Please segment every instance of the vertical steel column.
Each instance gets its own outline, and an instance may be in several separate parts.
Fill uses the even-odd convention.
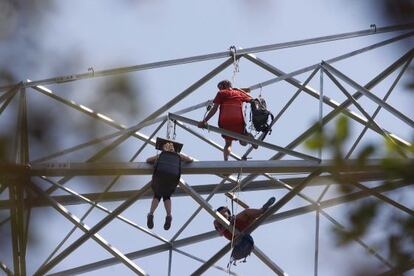
[[[317,276],[318,274],[318,267],[319,241],[320,220],[320,212],[319,205],[318,203],[316,211],[315,232],[315,245],[314,264],[314,276]]]
[[[172,249],[169,250],[169,254],[168,269],[168,276],[171,276],[172,260]]]
[[[24,187],[29,178],[26,174],[15,176],[9,186],[10,199],[12,203],[11,212],[12,239],[13,249],[14,273],[17,275],[26,275],[26,245],[27,241],[26,236],[26,224],[25,217],[24,194],[25,192]],[[26,95],[25,88],[20,88],[19,108],[16,135],[17,139],[16,144],[16,152],[15,163],[18,164],[26,165],[29,159],[27,127],[27,118]]]
[[[319,243],[320,221],[320,211],[319,204],[317,204],[317,206],[315,214],[315,243],[314,264],[314,276],[318,276],[318,269],[319,247]],[[320,70],[320,87],[319,108],[319,125],[320,129],[319,130],[322,136],[323,132],[323,99],[324,95],[323,90],[323,75],[324,71],[321,67]],[[319,146],[318,152],[318,156],[322,161],[322,143],[320,148]]]
[[[320,87],[319,106],[319,119],[320,129],[321,135],[323,132],[323,100],[324,96],[323,89],[323,75],[324,71],[321,67],[320,74]],[[319,147],[318,155],[319,159],[323,160],[322,159],[322,147]]]
[[[14,274],[16,275],[20,275],[21,273],[20,259],[19,240],[19,234],[18,236],[19,230],[17,216],[17,208],[16,191],[15,182],[10,181],[9,186],[9,198],[11,205],[10,209],[11,225],[12,248],[13,250],[13,260]]]
[[[4,192],[8,186],[9,188],[9,199],[11,203],[10,212],[10,216],[4,220],[0,222],[0,226],[6,222],[10,221],[11,225],[12,233],[13,262],[15,271],[19,272],[19,260],[17,252],[18,252],[18,245],[16,233],[13,229],[15,229],[16,225],[15,202],[15,197],[14,199],[15,194],[14,187],[13,188],[14,183],[10,183],[7,186],[5,182],[10,181],[9,179],[5,179],[3,183],[0,183],[0,194]],[[19,84],[12,87],[11,89],[0,96],[0,102],[3,103],[0,109],[0,114],[6,109],[9,104],[20,88],[20,84]],[[11,272],[6,266],[2,264],[2,267],[6,273]],[[17,138],[19,133],[17,128],[16,136]]]
[[[19,181],[17,188],[18,212],[18,216],[20,225],[20,229],[19,231],[20,235],[21,247],[20,246],[21,254],[20,258],[21,266],[21,271],[22,275],[26,275],[26,259],[27,239],[27,235],[28,225],[30,217],[30,212],[26,211],[25,204],[25,187],[29,179],[28,175],[23,175]],[[21,123],[20,126],[21,128],[19,148],[20,148],[20,152],[19,163],[26,166],[29,162],[29,154],[28,135],[27,114],[27,110],[26,93],[25,88],[22,88],[20,92]]]

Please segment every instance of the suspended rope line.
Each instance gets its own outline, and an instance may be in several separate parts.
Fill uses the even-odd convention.
[[[262,91],[263,87],[261,83],[259,85],[260,90],[259,91],[259,97],[262,97]]]
[[[240,167],[240,170],[237,176],[236,183],[236,187],[232,190],[236,191],[232,194],[231,201],[231,206],[232,216],[231,216],[233,224],[232,229],[231,249],[233,250],[234,248],[234,243],[236,232],[236,227],[237,219],[236,219],[238,212],[238,206],[239,202],[236,206],[236,208],[234,208],[234,201],[236,196],[236,200],[240,198],[241,186],[241,178],[243,171],[242,172],[242,167]],[[233,256],[231,253],[228,264],[227,266],[229,275],[230,275],[231,271],[231,263],[235,264],[235,261],[233,260]]]
[[[176,136],[176,122],[175,120],[171,120],[168,116],[167,130],[166,134],[166,138],[170,140],[175,140]]]
[[[235,46],[234,45],[229,48],[229,49],[231,53],[233,60],[233,68],[232,81],[233,87],[236,87],[236,75],[239,71],[239,58],[237,56],[237,50]]]

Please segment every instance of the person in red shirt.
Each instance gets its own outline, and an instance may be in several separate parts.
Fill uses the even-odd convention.
[[[259,217],[275,202],[275,198],[271,197],[260,209],[247,208],[235,216],[231,216],[230,211],[227,207],[223,206],[219,207],[216,211],[220,212],[220,214],[224,216],[229,221],[231,225],[235,225],[236,229],[241,232],[245,230],[251,223]],[[214,226],[217,232],[221,235],[225,237],[231,241],[233,236],[231,231],[227,230],[218,220],[214,220]]]
[[[217,86],[219,90],[213,101],[213,106],[203,121],[198,122],[198,127],[206,129],[208,120],[215,114],[219,106],[220,108],[218,126],[223,129],[253,137],[253,136],[245,131],[245,123],[242,108],[243,102],[250,102],[253,98],[246,93],[250,89],[244,89],[232,88],[231,82],[227,80],[224,80],[219,82]],[[228,136],[222,135],[225,140],[224,155],[224,160],[227,161],[231,150],[232,141],[237,139]],[[238,142],[244,146],[248,144],[242,141]],[[254,149],[258,147],[253,144]]]

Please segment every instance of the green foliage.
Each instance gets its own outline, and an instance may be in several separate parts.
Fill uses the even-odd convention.
[[[365,234],[366,234],[370,227],[377,214],[379,206],[378,202],[370,200],[357,205],[349,211],[348,219],[350,224],[350,231],[341,231],[336,228],[331,228],[336,236],[337,244],[340,245],[345,245],[353,241],[354,239],[359,238]]]
[[[339,143],[344,142],[348,136],[349,134],[349,128],[348,121],[347,117],[341,116],[338,120],[336,126],[336,134],[332,142]]]
[[[369,145],[364,146],[362,150],[360,151],[358,157],[357,155],[358,164],[361,168],[362,167],[366,164],[366,162],[370,157],[371,156],[375,153],[376,149],[377,148],[373,145],[369,144]]]
[[[326,146],[325,136],[321,130],[320,128],[318,131],[316,131],[314,135],[309,139],[305,142],[306,147],[310,148],[308,149],[317,150],[322,148],[325,146]]]
[[[348,228],[340,230],[332,228],[338,246],[345,246],[356,239],[362,239],[371,231],[375,224],[375,231],[382,231],[386,236],[386,241],[377,246],[381,249],[388,252],[389,258],[396,267],[402,267],[406,265],[414,259],[414,218],[376,198],[373,197],[367,200],[361,200],[347,206],[347,216],[346,217]],[[378,184],[384,184],[391,188],[398,188],[397,179],[399,184],[410,184],[414,183],[414,164],[407,162],[406,156],[413,156],[414,150],[413,146],[409,147],[404,146],[392,137],[388,136],[385,140],[384,146],[380,145],[369,144],[362,147],[355,155],[359,169],[363,169],[369,159],[379,152],[379,146],[386,149],[385,153],[380,162],[381,169],[384,173],[384,178],[383,182]],[[342,193],[347,194],[354,191],[359,191],[353,183],[357,183],[356,180],[342,173],[348,169],[345,165],[344,154],[344,145],[349,139],[350,132],[347,118],[342,117],[337,120],[336,125],[335,132],[327,132],[325,133],[320,130],[312,137],[306,143],[309,149],[316,150],[322,149],[329,150],[333,153],[335,164],[334,169],[330,172],[335,181],[339,184],[337,189]],[[394,212],[391,216],[389,213],[391,207]],[[378,229],[382,223],[382,229]],[[407,206],[409,209],[413,206]],[[386,206],[389,208],[382,208]]]

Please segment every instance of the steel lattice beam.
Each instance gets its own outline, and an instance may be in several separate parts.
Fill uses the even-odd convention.
[[[199,161],[182,165],[182,174],[212,174],[247,173],[253,173],[257,174],[264,173],[306,173],[319,168],[324,171],[330,170],[336,167],[336,162],[328,160],[318,162],[303,160],[254,160],[250,161]],[[68,162],[66,163],[48,163],[44,164],[40,163],[33,164],[30,169],[23,167],[15,167],[18,173],[20,168],[23,173],[32,176],[82,176],[117,175],[151,175],[154,167],[150,164],[142,162],[112,162],[90,163]],[[361,166],[358,160],[349,160],[345,161],[343,171],[365,172],[368,171],[373,172],[381,170],[381,160],[372,160],[367,161],[364,167]],[[7,174],[11,165],[7,165],[3,170],[0,165],[0,172]],[[407,165],[413,163],[413,159],[408,159],[403,162]]]
[[[334,161],[326,160],[319,163],[311,161],[301,160],[253,160],[249,161],[199,161],[182,165],[182,174],[221,174],[238,173],[241,171],[244,173],[277,173],[281,174],[288,173],[307,173],[319,168],[323,171],[327,171],[331,170],[337,166]],[[109,175],[150,175],[153,171],[153,166],[147,163],[139,162],[111,163],[59,163],[55,164],[51,163],[45,165],[41,164],[34,164],[30,170],[30,176],[56,176]],[[358,160],[346,160],[342,169],[345,173],[351,171],[355,172],[381,172],[381,160],[370,159],[362,168]],[[408,159],[402,162],[407,165],[412,164],[414,159]]]
[[[47,259],[36,274],[44,274],[68,256],[87,240],[94,239],[115,257],[56,273],[56,275],[68,275],[74,273],[81,273],[121,262],[138,274],[145,275],[144,271],[130,260],[168,250],[168,274],[171,274],[173,251],[204,263],[194,274],[201,274],[210,267],[230,249],[228,244],[208,261],[179,250],[178,247],[207,240],[216,236],[214,231],[177,240],[180,234],[203,207],[213,218],[225,224],[229,228],[229,222],[209,205],[208,200],[215,194],[230,191],[237,183],[242,191],[283,188],[290,190],[259,219],[244,231],[248,234],[262,223],[268,223],[316,211],[317,216],[323,215],[338,228],[342,227],[336,220],[323,211],[323,209],[369,196],[373,196],[413,216],[412,210],[382,194],[382,192],[403,187],[413,183],[402,183],[398,185],[369,188],[359,182],[383,179],[384,174],[381,168],[381,160],[371,160],[361,169],[357,160],[346,160],[342,173],[353,180],[348,182],[363,191],[322,201],[325,190],[317,201],[301,193],[301,189],[309,185],[323,185],[327,183],[307,183],[312,177],[320,181],[329,178],[329,185],[334,181],[328,175],[316,177],[322,172],[332,172],[335,168],[335,162],[321,159],[293,150],[300,144],[338,114],[343,113],[364,126],[364,130],[352,147],[351,153],[368,128],[386,137],[390,136],[398,142],[403,152],[411,144],[382,128],[378,121],[373,120],[381,107],[414,129],[414,121],[387,102],[387,98],[409,65],[414,55],[413,48],[363,87],[330,64],[413,36],[414,23],[340,34],[236,50],[163,61],[139,65],[51,78],[41,80],[22,82],[14,86],[0,86],[0,91],[9,90],[0,95],[0,115],[6,108],[21,88],[16,137],[16,163],[0,164],[1,190],[8,186],[10,195],[8,200],[0,201],[0,209],[10,209],[11,217],[0,223],[5,225],[9,220],[12,230],[14,274],[26,275],[26,247],[30,208],[37,206],[51,206],[86,233],[53,258]],[[302,91],[333,108],[331,112],[285,147],[249,138],[211,126],[211,131],[237,138],[267,149],[278,151],[270,160],[242,161],[202,161],[183,165],[183,174],[213,174],[224,178],[219,184],[189,186],[182,178],[175,196],[190,196],[200,207],[170,241],[156,235],[119,215],[140,198],[148,198],[149,183],[134,191],[108,192],[81,194],[62,185],[76,176],[97,176],[116,175],[116,179],[125,175],[151,175],[153,170],[152,165],[140,162],[95,163],[131,136],[145,141],[136,155],[148,144],[153,144],[152,139],[138,132],[142,128],[167,118],[180,121],[179,125],[193,135],[219,150],[223,150],[221,146],[183,124],[197,125],[197,121],[178,115],[206,105],[206,102],[165,115],[174,106],[225,69],[235,61],[243,57],[276,76],[270,80],[250,87],[254,89],[280,81],[286,81],[299,89],[277,116],[276,121]],[[108,117],[57,95],[41,85],[93,78],[221,58],[228,59],[141,121],[129,128],[117,123]],[[42,162],[116,137],[114,142],[106,146],[84,162],[52,162],[48,163],[30,162],[28,141],[25,87],[30,87],[72,108],[119,130],[113,133],[36,160]],[[252,54],[268,51],[403,30],[410,31],[328,60],[287,73],[256,57]],[[123,255],[96,234],[116,218],[158,239],[165,244],[140,250]],[[320,68],[327,74],[348,98],[341,105],[307,84]],[[62,204],[89,204],[92,208],[96,207],[109,214],[92,228],[87,227],[64,208]],[[374,87],[404,64],[404,66],[384,99],[380,99],[371,92]],[[65,176],[57,182],[47,179],[53,186],[45,192],[28,181],[34,176]],[[312,204],[280,213],[273,214],[295,196],[300,196]],[[255,253],[263,263],[279,276],[285,272],[257,247]],[[357,101],[363,94],[377,104],[378,108],[372,117],[364,111]],[[126,200],[112,212],[97,202]],[[335,77],[347,83],[358,91],[351,95],[342,87]],[[314,70],[303,84],[293,77],[312,70]],[[65,196],[49,196],[57,187],[70,194]],[[40,198],[27,198],[26,185],[38,194]],[[241,173],[249,175],[241,181],[226,174]],[[281,180],[271,173],[283,175],[300,174],[300,177],[288,177]],[[360,110],[364,117],[348,109],[352,103]],[[270,179],[265,181],[252,181],[260,174]],[[287,155],[306,160],[279,160]],[[378,254],[376,257],[392,268],[390,263]],[[7,273],[12,272],[0,262],[0,268]],[[356,241],[366,249],[371,250],[363,241]],[[413,166],[413,159],[405,159],[406,164]],[[248,150],[243,157],[247,157],[251,150]],[[240,160],[239,156],[232,154],[235,159]],[[201,195],[209,193],[205,200]],[[320,78],[321,88],[324,81]],[[302,177],[310,173],[310,177]],[[318,269],[315,265],[315,275]]]
[[[119,191],[100,193],[93,193],[81,194],[81,196],[95,202],[109,202],[125,200],[131,196],[137,190],[127,190],[125,191]],[[254,191],[258,191],[274,189],[278,190],[285,189],[282,185],[272,180],[260,180],[258,181],[254,181],[243,190],[245,192]],[[351,178],[359,182],[370,181],[378,181],[384,179],[385,176],[383,172],[363,172],[359,173],[353,172],[344,175],[344,177]],[[65,205],[72,205],[86,203],[82,199],[74,195],[62,195],[60,196],[52,196],[53,199],[60,204]],[[207,184],[203,185],[192,185],[193,188],[198,194],[203,195],[209,194],[216,188],[218,184]],[[308,186],[318,186],[334,184],[337,183],[329,176],[319,176]],[[295,186],[303,180],[303,177],[295,177],[291,178],[287,178],[279,179],[279,181],[291,186]],[[41,207],[48,206],[47,202],[40,198],[32,198],[29,202],[25,202],[32,207]],[[225,183],[215,192],[220,194],[228,192],[234,188],[234,184]],[[187,196],[187,194],[178,186],[172,197],[178,197]],[[0,203],[0,210],[10,208],[10,204],[9,200],[2,200]],[[141,197],[144,199],[152,198],[152,193],[148,192]]]
[[[37,85],[42,85],[56,83],[61,83],[85,79],[108,76],[157,68],[203,61],[231,57],[232,52],[228,51],[221,52],[184,58],[169,60],[133,66],[96,71],[50,78],[41,80],[34,81],[29,83],[22,83],[27,87],[31,87]],[[289,42],[266,45],[237,50],[239,55],[269,51],[315,44],[352,38],[378,34],[406,30],[412,30],[414,27],[414,23],[404,24],[371,29],[373,28],[364,30],[320,37]],[[0,91],[11,88],[9,84],[8,86],[1,86]]]
[[[96,262],[53,274],[51,275],[71,275],[79,273],[84,273],[109,266],[118,264],[120,262],[115,258],[110,258]],[[273,215],[262,224],[265,224],[283,220],[310,213],[316,211],[317,207],[313,204],[312,204],[301,207],[292,209]],[[362,199],[370,195],[367,191],[361,191],[322,201],[319,207],[321,209],[328,208]],[[181,239],[174,242],[173,246],[178,247],[185,246],[217,237],[218,235],[217,231],[210,231],[204,233]],[[162,252],[169,249],[169,245],[164,244],[150,248],[132,252],[125,254],[128,258],[133,259],[139,258]],[[393,185],[384,185],[371,189],[381,193],[391,191],[400,188],[406,187],[409,183],[396,183]]]

